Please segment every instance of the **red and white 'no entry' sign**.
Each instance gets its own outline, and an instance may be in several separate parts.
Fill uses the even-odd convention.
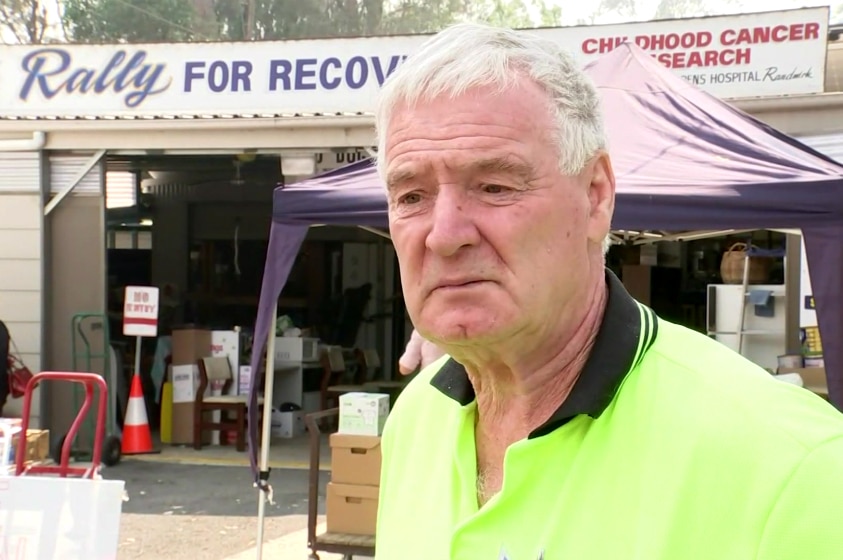
[[[123,318],[123,334],[127,336],[152,337],[157,336],[159,301],[159,288],[152,287],[127,286],[125,290]]]

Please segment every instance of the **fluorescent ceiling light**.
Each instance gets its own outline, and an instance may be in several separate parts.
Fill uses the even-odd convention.
[[[316,165],[315,156],[281,156],[281,171],[284,176],[306,176],[315,174]]]

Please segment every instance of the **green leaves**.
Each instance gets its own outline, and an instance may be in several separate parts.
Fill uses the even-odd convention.
[[[514,27],[532,27],[537,24],[550,25],[558,24],[561,12],[558,7],[549,8],[545,0],[231,0],[66,0],[63,16],[68,39],[73,42],[150,42],[244,40],[250,35],[247,28],[252,18],[251,38],[259,40],[370,36],[374,35],[434,32],[456,21],[473,20]],[[249,17],[249,9],[254,9],[253,18]]]
[[[132,43],[145,42],[171,42],[201,40],[194,27],[194,8],[190,0],[65,0],[62,15],[68,40],[72,42],[93,43],[122,42]]]

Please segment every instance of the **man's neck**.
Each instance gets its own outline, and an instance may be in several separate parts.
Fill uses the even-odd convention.
[[[585,303],[573,316],[578,318],[568,322],[568,328],[561,327],[557,336],[548,339],[544,347],[540,346],[527,353],[540,358],[532,361],[519,360],[514,367],[499,359],[482,363],[464,364],[475,391],[479,424],[501,428],[505,426],[514,441],[523,438],[546,421],[567,398],[586,362],[601,324],[608,297],[607,285],[602,281],[594,283],[594,288],[581,300]]]

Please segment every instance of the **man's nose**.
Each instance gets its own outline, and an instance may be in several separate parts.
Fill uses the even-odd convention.
[[[471,203],[459,187],[447,186],[441,186],[438,192],[431,215],[431,227],[426,240],[426,245],[433,253],[446,257],[455,254],[460,248],[477,244],[480,238],[479,232],[476,226]]]

